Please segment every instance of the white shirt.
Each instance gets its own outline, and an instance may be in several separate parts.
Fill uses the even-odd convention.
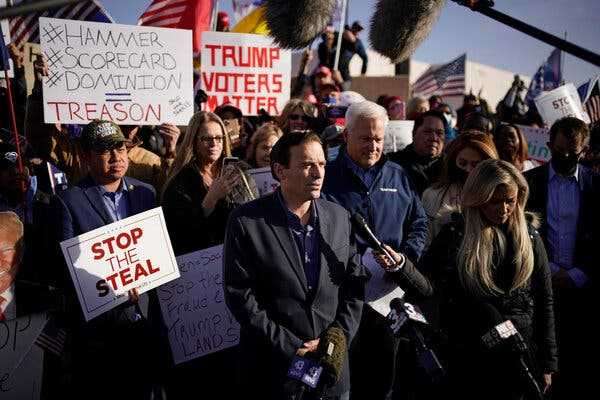
[[[10,287],[0,294],[0,295],[4,300],[0,306],[0,310],[4,313],[5,320],[16,319],[16,310],[15,291],[14,282]]]

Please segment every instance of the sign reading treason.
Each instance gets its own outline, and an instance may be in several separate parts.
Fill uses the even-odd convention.
[[[94,119],[110,120],[118,124],[153,125],[164,123],[187,125],[193,113],[192,41],[191,31],[183,30],[145,27],[45,18],[39,19],[41,47],[50,72],[44,81],[44,115],[46,123],[67,123],[84,124]]]

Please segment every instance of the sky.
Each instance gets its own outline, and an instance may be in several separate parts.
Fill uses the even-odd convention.
[[[415,60],[430,63],[446,63],[466,52],[469,60],[493,66],[526,76],[531,77],[552,51],[552,47],[485,16],[458,5],[448,0],[440,18],[427,39],[422,43],[413,56]],[[600,53],[600,0],[495,0],[495,8],[499,11],[560,37],[564,38],[566,32],[567,40],[596,53]],[[138,18],[151,1],[147,0],[100,0],[118,24],[135,24]],[[600,73],[600,68],[563,52],[564,58],[563,78],[568,82],[572,82],[578,85]],[[359,20],[367,29],[376,4],[374,0],[349,0],[349,21]],[[228,0],[220,0],[220,9],[228,11],[232,17],[232,2]],[[363,33],[368,37],[368,29]]]

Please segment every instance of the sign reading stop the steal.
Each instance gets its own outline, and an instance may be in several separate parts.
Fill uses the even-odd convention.
[[[61,242],[61,248],[70,272],[86,321],[91,319],[127,301],[129,290],[136,289],[140,294],[179,277],[180,274],[167,230],[162,209],[159,207],[113,223],[68,240]]]

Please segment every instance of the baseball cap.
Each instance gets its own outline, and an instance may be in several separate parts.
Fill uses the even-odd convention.
[[[351,27],[353,31],[360,31],[364,30],[363,26],[361,25],[359,21],[354,21]]]
[[[241,110],[230,103],[225,103],[215,108],[214,113],[218,115],[222,120],[223,118],[223,114],[229,111],[233,113],[236,117],[236,118],[240,119],[244,116]]]
[[[84,149],[89,150],[104,151],[114,149],[127,141],[119,126],[113,122],[104,120],[94,120],[84,127],[81,133],[81,144]]]

